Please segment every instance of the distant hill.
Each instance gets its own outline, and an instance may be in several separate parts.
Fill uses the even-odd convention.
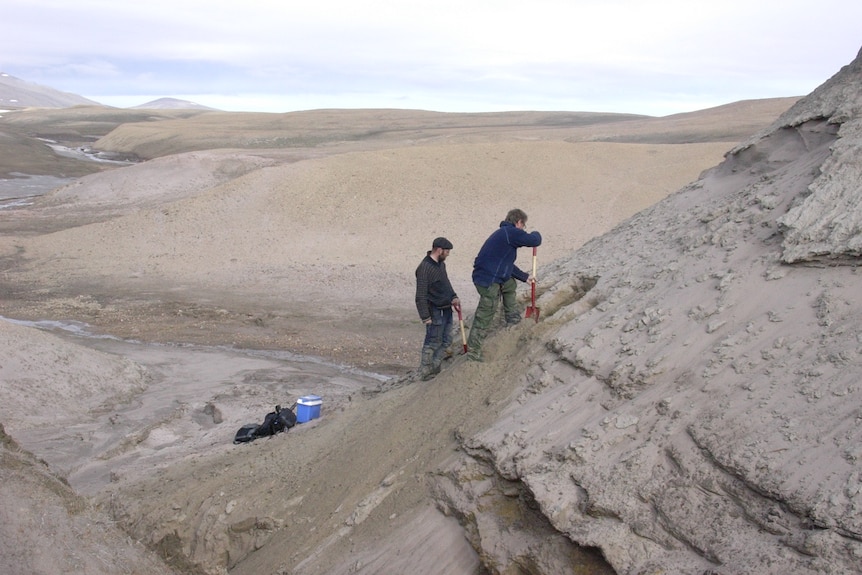
[[[48,87],[26,81],[5,73],[0,72],[0,109],[20,109],[32,107],[41,108],[66,108],[83,105],[90,105],[103,106],[103,104],[75,94],[64,92]],[[175,98],[164,97],[128,109],[186,110],[219,111],[215,109],[189,101]]]
[[[78,95],[60,91],[47,87],[25,81],[5,73],[0,72],[0,109],[15,109],[31,107],[50,108],[64,108],[82,105],[101,105],[101,104]]]
[[[205,110],[218,111],[217,109],[198,104],[190,101],[167,97],[163,98],[160,98],[147,103],[132,107],[132,109],[186,109]]]

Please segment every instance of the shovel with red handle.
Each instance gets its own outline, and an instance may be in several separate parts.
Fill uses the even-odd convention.
[[[540,310],[536,305],[536,280],[535,282],[537,263],[537,247],[533,247],[532,262],[532,271],[531,294],[531,305],[526,308],[525,318],[529,318],[533,317],[536,323],[538,322]]]
[[[468,352],[468,348],[467,341],[464,324],[460,303],[454,306],[458,316],[460,326],[461,338],[462,339],[463,351],[465,354]]]

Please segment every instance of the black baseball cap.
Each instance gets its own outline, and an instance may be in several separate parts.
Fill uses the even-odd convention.
[[[449,240],[444,237],[438,237],[433,240],[432,248],[438,248],[445,249],[449,250],[453,248],[453,244]]]

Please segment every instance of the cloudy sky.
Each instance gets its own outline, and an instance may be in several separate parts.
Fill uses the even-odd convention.
[[[705,108],[744,99],[806,95],[855,58],[862,44],[862,1],[846,0],[370,0],[3,0],[0,10],[0,72],[118,107],[134,106],[161,97],[174,97],[225,110],[281,112],[317,108],[393,107],[458,112],[514,110],[610,111],[662,115]]]

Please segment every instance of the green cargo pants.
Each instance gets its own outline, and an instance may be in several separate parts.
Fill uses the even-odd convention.
[[[499,301],[502,297],[504,315],[507,325],[515,325],[521,321],[521,312],[517,303],[516,290],[517,286],[515,278],[511,278],[503,284],[493,284],[487,287],[475,286],[480,297],[476,312],[475,312],[467,343],[468,349],[468,358],[481,361],[482,355],[481,351],[483,342],[491,328],[496,314]]]

